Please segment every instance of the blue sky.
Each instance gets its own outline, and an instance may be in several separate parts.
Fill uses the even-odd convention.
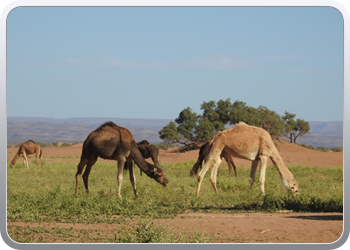
[[[329,7],[121,7],[21,7],[12,11],[7,18],[7,113],[8,117],[19,116],[62,118],[81,117],[102,117],[174,119],[184,108],[191,107],[194,112],[201,114],[200,105],[203,101],[226,99],[245,101],[248,105],[256,108],[262,105],[283,115],[285,111],[297,114],[297,118],[309,121],[343,121],[343,20],[340,12]]]

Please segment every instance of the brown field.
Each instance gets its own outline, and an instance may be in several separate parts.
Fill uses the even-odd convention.
[[[295,213],[291,211],[285,211],[278,213],[243,213],[236,214],[214,213],[191,213],[181,214],[171,219],[162,219],[156,220],[165,225],[170,223],[175,229],[184,230],[193,230],[199,232],[213,233],[217,236],[214,242],[232,242],[227,239],[235,239],[234,242],[251,243],[267,242],[280,243],[288,243],[292,242],[307,243],[331,243],[337,241],[343,233],[343,213]],[[300,146],[281,141],[276,144],[286,164],[298,164],[323,167],[326,166],[343,167],[343,152],[321,152],[300,147]],[[196,160],[198,155],[198,150],[182,153],[172,153],[170,148],[168,151],[160,150],[160,163],[169,163],[182,162],[192,160]],[[47,147],[43,148],[43,156],[80,156],[82,143],[69,147]],[[45,225],[49,228],[55,226],[59,226],[65,228],[75,227],[88,229],[92,227],[101,229],[107,232],[114,230],[111,226],[106,224],[90,225],[86,224],[40,223],[41,226]],[[79,162],[79,158],[46,158],[45,161],[60,161]],[[238,168],[243,167],[250,167],[250,162],[245,160],[236,159],[235,163]],[[37,226],[37,223],[29,223],[9,222],[8,225]],[[14,146],[7,149],[9,159],[11,159],[17,150]],[[34,160],[33,156],[30,161]]]

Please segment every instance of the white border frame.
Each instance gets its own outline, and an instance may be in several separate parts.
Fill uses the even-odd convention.
[[[349,161],[350,154],[348,155],[350,132],[348,128],[350,124],[350,115],[348,111],[350,106],[349,77],[350,53],[349,55],[350,35],[350,28],[349,15],[344,6],[339,3],[334,1],[324,0],[315,1],[309,0],[302,1],[298,0],[293,1],[289,0],[278,1],[274,0],[261,1],[255,0],[215,0],[205,0],[201,1],[191,0],[174,0],[164,1],[154,0],[148,1],[135,0],[123,1],[89,0],[84,1],[74,0],[45,0],[21,0],[9,3],[1,13],[0,26],[1,37],[0,38],[0,146],[4,149],[0,151],[0,158],[4,165],[1,168],[1,184],[0,195],[1,199],[0,212],[0,226],[2,238],[7,245],[4,245],[2,249],[9,249],[8,247],[19,249],[59,249],[64,247],[78,249],[94,249],[102,247],[108,249],[115,249],[116,247],[126,249],[132,249],[140,247],[156,249],[185,247],[193,249],[208,248],[216,248],[229,249],[233,248],[246,249],[250,249],[257,247],[260,249],[293,249],[297,247],[321,250],[324,249],[335,249],[343,246],[347,240],[349,235],[349,220],[347,214],[345,214],[345,208],[349,208],[349,200],[345,198],[349,196],[350,183],[345,181],[349,175],[345,166]],[[68,7],[81,6],[91,7],[98,6],[165,6],[220,6],[235,7],[244,6],[251,7],[255,6],[302,7],[332,7],[338,10],[342,14],[344,23],[344,86],[343,145],[344,187],[343,192],[344,196],[344,219],[343,234],[338,240],[332,243],[307,243],[284,244],[274,243],[252,244],[248,243],[234,244],[144,244],[108,244],[104,243],[88,244],[53,243],[47,244],[43,243],[31,244],[16,243],[7,235],[7,206],[6,202],[7,188],[7,151],[6,147],[7,143],[6,76],[6,22],[8,14],[14,9],[18,7],[31,7],[36,7],[43,6],[47,7],[64,6]],[[341,0],[344,2],[348,0]]]

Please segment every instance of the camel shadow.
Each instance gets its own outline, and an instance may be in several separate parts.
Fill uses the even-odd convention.
[[[335,221],[343,221],[343,215],[292,215],[290,216],[285,217],[287,218],[294,219],[312,220],[316,220]],[[206,207],[202,207],[199,209],[204,211],[207,210],[230,211],[248,211],[252,210],[252,207],[250,206],[241,206],[235,207],[237,206],[231,207],[220,207],[220,208],[212,206],[204,206]]]
[[[290,216],[286,218],[290,218],[296,219],[313,220],[321,220],[332,221],[330,220],[338,221],[342,221],[343,219],[343,215],[301,215],[299,216]]]
[[[250,206],[242,206],[226,207],[220,207],[208,206],[204,206],[206,207],[202,207],[198,209],[205,211],[206,210],[210,210],[227,211],[237,211],[252,210],[252,207]]]

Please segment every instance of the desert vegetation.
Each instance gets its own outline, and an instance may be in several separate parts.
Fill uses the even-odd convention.
[[[166,143],[176,143],[188,146],[195,143],[211,140],[217,132],[221,131],[238,123],[243,122],[249,125],[263,128],[275,139],[283,138],[293,143],[310,132],[310,127],[308,122],[299,118],[296,119],[296,114],[285,111],[284,115],[280,115],[276,112],[264,106],[260,106],[256,108],[249,106],[245,102],[237,100],[232,103],[229,98],[225,100],[204,102],[199,106],[203,114],[198,114],[192,111],[190,107],[183,109],[175,120],[170,122],[159,131],[160,138]]]
[[[169,185],[165,188],[145,176],[138,177],[137,181],[139,197],[135,198],[131,188],[125,187],[121,190],[123,199],[118,198],[116,178],[117,170],[115,163],[103,162],[97,162],[90,177],[91,189],[89,194],[81,193],[74,196],[76,163],[58,162],[45,162],[43,169],[26,169],[19,163],[7,170],[7,219],[10,223],[8,229],[9,236],[14,240],[20,242],[181,242],[214,242],[216,236],[208,232],[201,233],[176,230],[169,225],[158,224],[156,219],[172,218],[176,215],[190,213],[242,213],[288,211],[301,212],[343,212],[343,168],[294,165],[287,165],[299,183],[300,195],[296,197],[284,189],[276,169],[270,165],[266,170],[266,194],[262,195],[257,183],[250,191],[248,182],[250,168],[237,167],[238,177],[229,176],[225,167],[219,167],[217,185],[219,192],[216,196],[208,179],[204,179],[202,186],[202,192],[199,198],[195,198],[196,178],[191,178],[188,173],[195,161],[163,164],[164,170],[169,180]],[[57,223],[51,227],[43,227],[40,223]],[[111,225],[111,229],[107,230],[98,226],[102,224]],[[81,223],[93,226],[79,229]],[[29,226],[24,223],[38,223],[36,226]]]

